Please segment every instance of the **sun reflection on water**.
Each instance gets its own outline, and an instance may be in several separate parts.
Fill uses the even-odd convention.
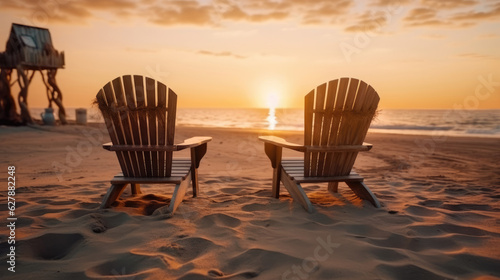
[[[268,129],[271,130],[275,130],[276,126],[278,122],[276,118],[276,110],[274,107],[270,107],[272,108],[269,108],[269,112],[267,117],[266,119],[268,123]]]

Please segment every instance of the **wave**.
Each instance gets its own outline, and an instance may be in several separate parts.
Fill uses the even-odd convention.
[[[373,125],[369,127],[374,129],[395,130],[418,130],[433,131],[437,130],[438,131],[449,131],[455,128],[451,126],[426,126],[406,125]]]

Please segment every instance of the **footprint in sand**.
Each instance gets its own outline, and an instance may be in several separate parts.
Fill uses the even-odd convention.
[[[26,258],[30,258],[42,260],[57,260],[62,259],[71,255],[71,253],[77,251],[77,249],[85,240],[84,236],[78,233],[50,233],[26,240],[21,240],[19,243],[19,251],[20,255]]]
[[[189,238],[180,239],[166,246],[159,247],[159,251],[167,254],[181,260],[183,262],[188,262],[192,260],[201,256],[207,252],[212,252],[218,248],[223,248],[208,239],[197,237],[191,237]]]
[[[201,218],[198,222],[198,226],[201,228],[210,228],[214,226],[234,228],[240,225],[241,223],[242,222],[238,219],[224,214],[211,214]]]

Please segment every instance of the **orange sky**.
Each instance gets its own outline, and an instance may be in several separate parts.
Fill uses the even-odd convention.
[[[66,107],[82,107],[89,106],[98,89],[111,79],[124,74],[142,74],[161,80],[179,94],[179,107],[265,107],[271,98],[280,107],[303,107],[303,96],[311,89],[326,81],[344,76],[357,77],[372,85],[381,95],[381,108],[488,108],[500,108],[500,2],[496,0],[402,0],[398,1],[296,0],[285,1],[269,0],[162,1],[156,0],[123,1],[61,0],[41,1],[33,0],[1,0],[0,5],[0,42],[6,42],[12,22],[49,28],[56,49],[66,51],[66,68],[58,72],[58,81],[63,93]],[[47,99],[38,75],[32,84],[28,98],[30,107],[46,107]]]

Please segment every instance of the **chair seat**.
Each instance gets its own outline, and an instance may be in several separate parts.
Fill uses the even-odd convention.
[[[191,160],[188,158],[180,158],[176,159],[173,159],[171,177],[124,177],[122,172],[118,173],[111,181],[111,184],[141,183],[146,183],[144,184],[153,183],[169,183],[178,184],[184,180],[185,180],[188,175],[191,168]]]
[[[290,178],[298,183],[309,183],[332,182],[361,182],[365,179],[352,170],[349,175],[332,176],[324,177],[308,177],[304,176],[304,159],[300,158],[284,158],[281,163],[282,166],[285,173],[289,175]]]

